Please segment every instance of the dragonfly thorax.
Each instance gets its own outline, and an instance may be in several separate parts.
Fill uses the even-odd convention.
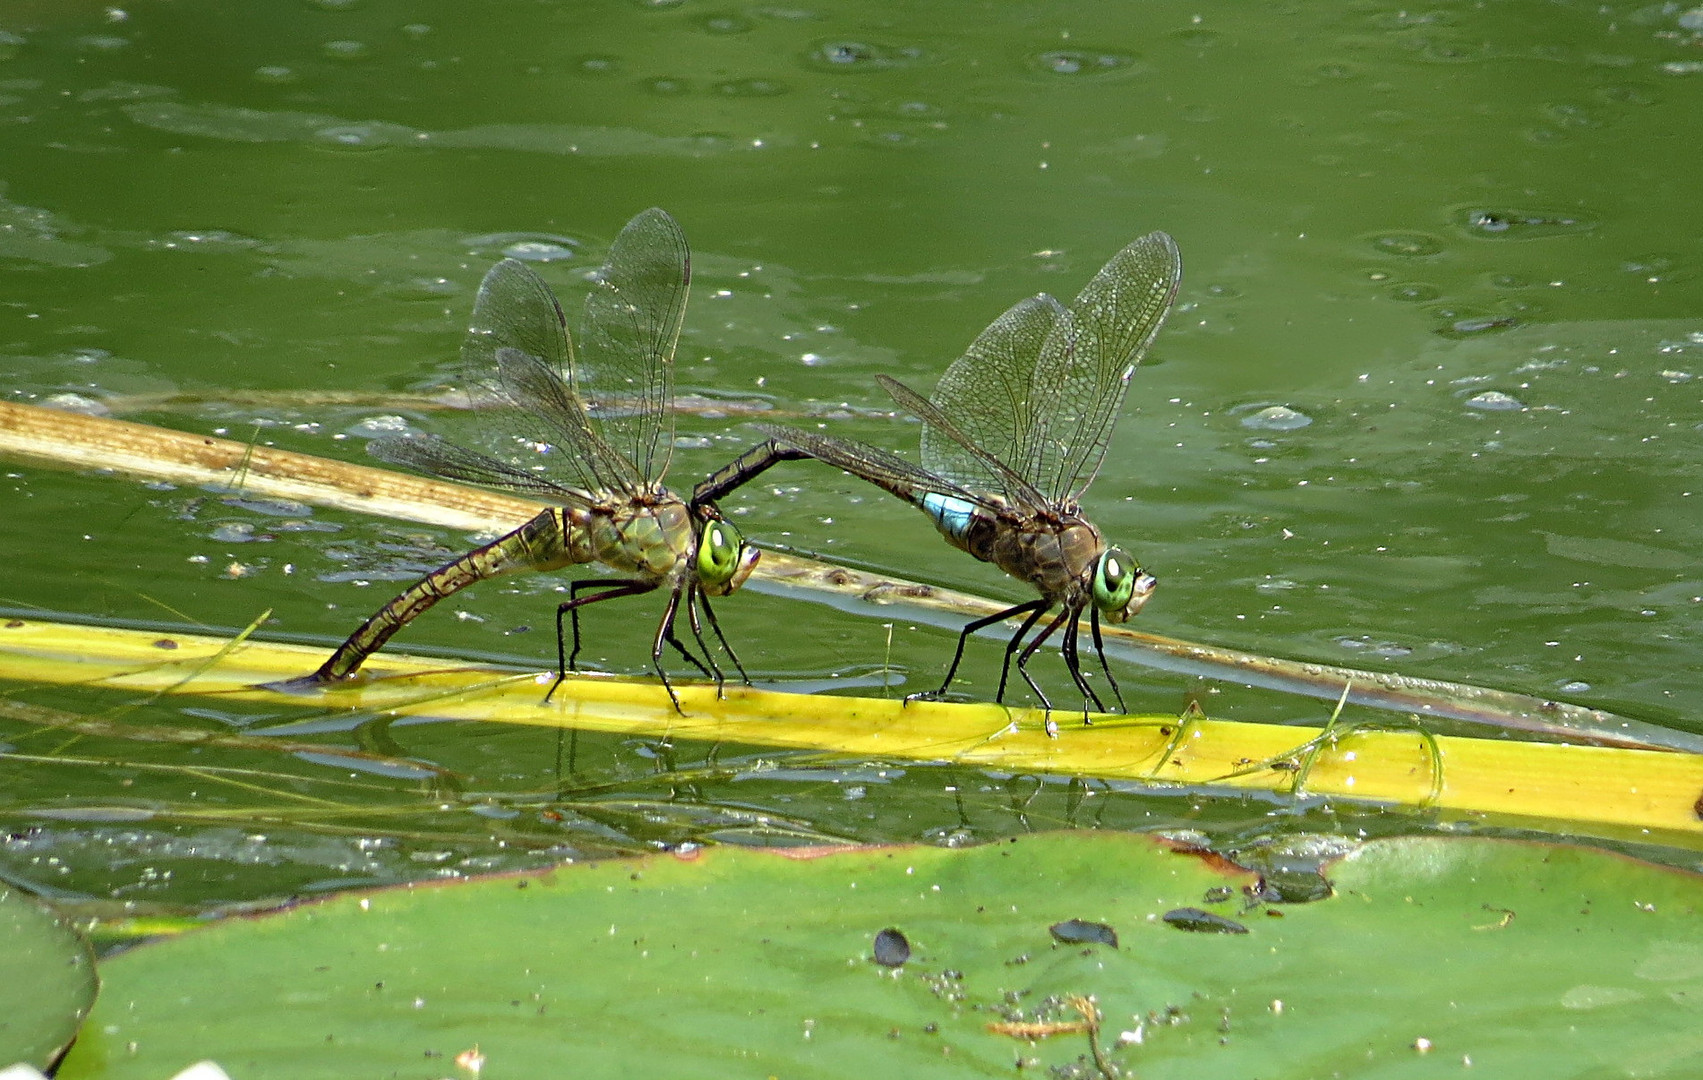
[[[599,562],[620,572],[633,574],[643,579],[673,585],[682,579],[696,553],[696,534],[689,509],[679,498],[667,493],[653,493],[650,497],[617,504],[561,508],[565,534],[575,562]]]

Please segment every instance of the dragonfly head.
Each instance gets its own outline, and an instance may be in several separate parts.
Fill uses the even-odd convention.
[[[1092,599],[1095,606],[1111,623],[1123,623],[1139,612],[1156,587],[1156,578],[1142,570],[1120,547],[1110,547],[1104,551],[1094,565],[1092,591]]]
[[[718,516],[705,515],[700,521],[696,568],[699,584],[706,594],[716,596],[726,595],[737,590],[749,576],[759,559],[760,551],[746,542],[737,527]]]

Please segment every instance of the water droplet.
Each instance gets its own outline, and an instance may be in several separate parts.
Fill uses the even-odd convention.
[[[1372,237],[1370,242],[1375,249],[1383,253],[1404,257],[1425,257],[1440,253],[1444,246],[1440,240],[1427,234],[1415,232],[1389,232]]]
[[[620,70],[621,64],[618,58],[610,56],[596,55],[581,58],[578,62],[580,69],[588,73],[597,74],[611,73]]]
[[[369,53],[369,47],[363,42],[352,40],[337,40],[324,43],[321,47],[321,53],[328,59],[350,61],[364,59]]]
[[[1568,680],[1558,684],[1557,688],[1561,693],[1582,694],[1590,691],[1592,687],[1588,682],[1577,680]]]
[[[1468,407],[1485,411],[1514,411],[1523,410],[1527,407],[1516,398],[1499,391],[1485,391],[1467,399],[1464,404]]]
[[[256,82],[266,84],[279,85],[291,83],[297,81],[298,77],[297,73],[289,67],[280,65],[267,65],[255,69],[253,76]]]
[[[1275,405],[1266,407],[1242,418],[1241,422],[1244,427],[1257,430],[1278,431],[1293,431],[1308,426],[1313,422],[1309,416],[1285,405]]]
[[[651,93],[662,96],[676,96],[690,93],[690,85],[685,79],[666,77],[659,77],[647,81],[643,85],[645,89]]]

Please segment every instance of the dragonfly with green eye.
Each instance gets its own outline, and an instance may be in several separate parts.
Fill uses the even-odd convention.
[[[382,460],[444,478],[537,496],[553,504],[521,527],[444,565],[405,590],[362,624],[317,671],[291,685],[302,688],[347,680],[402,627],[444,598],[478,581],[520,571],[551,571],[578,564],[601,563],[625,576],[575,580],[557,611],[557,675],[546,701],[574,667],[580,650],[579,611],[587,605],[662,589],[669,593],[650,656],[676,710],[680,702],[661,663],[666,643],[721,687],[722,674],[701,634],[700,610],[743,678],[746,674],[722,633],[707,598],[735,592],[749,576],[760,554],[708,501],[689,504],[662,485],[673,445],[673,360],[691,279],[687,242],[677,223],[661,209],[639,213],[620,233],[586,300],[577,355],[560,304],[546,283],[524,263],[506,258],[484,276],[461,355],[469,386],[504,407],[482,412],[483,453],[431,436],[384,437],[368,443],[368,452]],[[705,662],[700,662],[675,635],[675,619],[682,604]],[[573,649],[566,649],[564,621],[571,622]]]
[[[1026,667],[1030,658],[1062,627],[1062,655],[1084,703],[1104,712],[1104,702],[1083,675],[1078,654],[1078,621],[1086,608],[1099,661],[1121,710],[1125,703],[1104,656],[1100,620],[1121,624],[1141,610],[1157,584],[1122,548],[1108,545],[1097,527],[1083,515],[1078,502],[1102,465],[1134,369],[1157,335],[1176,296],[1181,270],[1178,248],[1168,235],[1155,231],[1120,250],[1067,307],[1046,293],[1027,298],[1005,312],[947,369],[930,399],[883,375],[875,377],[900,407],[923,421],[921,466],[875,446],[819,432],[756,424],[770,438],[698,486],[696,498],[714,501],[781,461],[815,458],[877,485],[925,511],[949,543],[1033,586],[1040,596],[965,625],[941,688],[912,697],[940,698],[948,691],[972,633],[1019,616],[1020,628],[1008,639],[996,701],[1003,701],[1012,662],[1047,710],[1052,704]],[[1061,609],[1026,645],[1023,638],[1053,608]]]

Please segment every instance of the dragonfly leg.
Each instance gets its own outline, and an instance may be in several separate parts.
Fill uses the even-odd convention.
[[[703,636],[696,601],[702,595],[696,584],[687,584],[686,589],[685,606],[691,631],[712,672],[717,691],[718,700],[723,698],[724,675],[716,661]]]
[[[1041,599],[1021,604],[992,615],[971,621],[961,631],[954,656],[939,689],[907,695],[905,700],[938,700],[944,697],[961,662],[968,638],[980,630],[1020,613],[1043,609],[1047,603]],[[1019,633],[1025,632],[1036,616],[1032,615]],[[1008,646],[1007,653],[1007,663],[1011,650]],[[1002,697],[1004,681],[1002,677],[1001,692]]]
[[[996,703],[1003,703],[1003,696],[1006,688],[1011,663],[1014,655],[1020,646],[1023,638],[1045,612],[1050,605],[1043,601],[1033,601],[1034,608],[1014,635],[1008,640],[1002,665],[1001,677],[996,696]],[[1014,608],[1005,614],[1014,613],[1022,608]]]
[[[679,605],[680,592],[677,588],[670,596],[653,642],[652,659],[654,667],[678,714],[685,715],[674,690],[661,663],[661,659],[665,642],[671,644],[696,664],[696,660],[685,649],[674,634],[673,625]]]
[[[1068,611],[1069,619],[1065,626],[1062,652],[1064,660],[1075,684],[1084,697],[1084,725],[1092,724],[1088,707],[1090,701],[1096,711],[1105,712],[1104,704],[1087,681],[1080,667],[1078,644],[1080,610]]]
[[[742,664],[723,633],[706,593],[700,590],[697,594],[697,599],[713,632],[740,675],[742,680],[747,686],[751,685],[751,681]]]
[[[1065,608],[1042,629],[1020,653],[1017,660],[1017,669],[1030,688],[1042,702],[1043,709],[1050,713],[1051,709],[1051,702],[1027,670],[1028,661],[1047,639],[1054,633],[1068,620],[1074,619],[1075,615],[1070,608]]]
[[[557,613],[558,660],[557,677],[545,697],[546,703],[565,679],[568,670],[572,670],[580,650],[578,612],[580,608],[589,604],[624,596],[636,595],[650,591],[656,587],[654,583],[638,580],[582,580],[570,583],[570,600],[559,605]],[[574,646],[571,653],[565,652],[564,618],[568,618],[572,624]],[[599,588],[607,591],[583,598],[578,595],[582,588]]]
[[[1127,707],[1121,695],[1121,690],[1115,678],[1111,672],[1105,654],[1100,626],[1099,609],[1091,606],[1091,625],[1093,642],[1103,670],[1116,698],[1120,713],[1127,713]]]

